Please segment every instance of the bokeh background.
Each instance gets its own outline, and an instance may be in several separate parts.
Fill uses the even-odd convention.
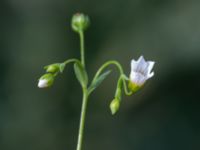
[[[78,131],[81,102],[81,89],[74,75],[72,66],[67,67],[63,75],[59,76],[51,89],[37,89],[37,80],[44,73],[43,66],[56,62],[60,62],[73,57],[79,57],[79,38],[71,29],[70,23],[72,15],[77,12],[83,12],[89,15],[91,20],[91,25],[86,34],[86,60],[90,79],[100,65],[109,59],[119,60],[128,76],[130,69],[130,60],[133,58],[137,59],[140,55],[144,55],[146,59],[156,61],[154,77],[145,84],[144,88],[133,96],[129,97],[124,96],[119,113],[115,116],[110,116],[109,104],[114,95],[118,73],[116,68],[112,68],[112,73],[90,97],[86,123],[84,143],[83,148],[87,150],[192,150],[200,150],[200,98],[199,93],[200,85],[200,1],[196,0],[105,0],[98,1],[83,0],[0,0],[0,7],[1,16],[0,31],[1,36],[0,45],[0,150],[75,150]]]

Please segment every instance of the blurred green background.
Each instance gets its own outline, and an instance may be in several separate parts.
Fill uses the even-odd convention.
[[[94,75],[99,66],[106,61],[112,59],[118,60],[124,67],[125,72],[129,75],[130,69],[130,59],[137,59],[141,54],[148,60],[155,60],[155,76],[145,84],[144,88],[133,96],[124,98],[119,113],[114,117],[110,115],[109,104],[114,95],[118,73],[115,67],[112,73],[95,92],[90,98],[85,129],[84,150],[200,150],[200,98],[199,94],[200,86],[200,1],[196,0],[105,0],[98,1],[84,0],[0,0],[1,19],[0,28],[0,64],[1,68],[0,79],[0,150],[75,150],[78,131],[82,94],[79,84],[74,76],[73,67],[67,67],[64,73],[57,78],[53,87],[49,89],[37,89],[37,79],[44,73],[43,66],[56,62],[61,62],[68,58],[79,57],[79,38],[71,29],[70,23],[72,15],[77,12],[83,12],[89,15],[91,20],[91,25],[86,34],[86,60],[90,78]]]

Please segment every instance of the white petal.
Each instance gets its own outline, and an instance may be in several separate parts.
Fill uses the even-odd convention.
[[[140,64],[146,63],[146,62],[143,56],[140,56],[138,60],[136,61]]]
[[[143,56],[140,56],[137,62],[138,62],[137,68],[136,71],[142,73],[144,75],[146,75],[148,64],[145,60]]]
[[[143,85],[146,80],[146,76],[145,76],[140,73],[139,73],[132,71],[130,75],[130,78],[131,82],[132,82],[138,85],[139,86]]]
[[[132,71],[136,71],[138,65],[137,60],[136,62],[133,58],[131,61],[131,69]]]
[[[132,58],[131,65],[131,70],[137,72],[142,72],[145,67],[146,69],[146,64],[145,66],[146,63],[143,56],[140,56],[138,60],[136,61],[133,59]]]
[[[41,88],[49,87],[48,86],[48,81],[44,79],[40,79],[38,83],[38,87]]]
[[[147,74],[148,78],[151,78],[154,74],[154,72],[151,73],[151,71],[155,63],[156,62],[150,61],[148,61],[148,69]]]
[[[151,72],[151,73],[147,75],[147,79],[148,79],[154,76],[154,72]]]

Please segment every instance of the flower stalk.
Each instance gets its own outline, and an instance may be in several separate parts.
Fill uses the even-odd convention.
[[[82,148],[83,139],[84,131],[85,122],[87,107],[88,100],[89,96],[88,92],[87,85],[83,85],[82,88],[83,95],[82,104],[81,113],[80,120],[79,131],[78,135],[77,148],[76,150],[81,150]],[[81,31],[79,31],[80,43],[80,47],[81,59],[81,63],[84,69],[85,69],[85,55],[84,40],[84,33],[81,29]]]
[[[80,44],[81,58],[81,62],[84,68],[85,66],[85,55],[84,42],[84,32],[82,31],[79,32],[80,40]]]
[[[80,150],[82,149],[82,145],[84,132],[85,120],[87,107],[88,99],[88,95],[89,97],[87,90],[88,89],[83,89],[83,97],[82,104],[81,113],[80,120],[79,131],[78,136],[77,149],[75,150]]]

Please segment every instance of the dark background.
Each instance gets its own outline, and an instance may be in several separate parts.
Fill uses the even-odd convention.
[[[81,104],[81,89],[74,75],[72,66],[68,67],[63,74],[58,77],[52,88],[48,89],[37,89],[37,80],[44,73],[43,66],[56,62],[61,62],[68,58],[79,57],[79,45],[78,36],[72,31],[70,26],[71,16],[77,12],[83,12],[89,15],[91,20],[91,25],[86,34],[86,61],[90,79],[101,64],[108,60],[113,59],[118,60],[123,66],[125,71],[129,76],[130,68],[130,59],[137,59],[141,54],[148,60],[157,61],[154,68],[155,76],[147,82],[142,90],[130,97],[124,96],[119,113],[115,116],[110,116],[109,104],[114,95],[118,73],[114,67],[112,73],[94,93],[90,98],[86,122],[85,135],[83,149],[89,150],[200,150],[200,100],[199,95],[200,85],[200,1],[196,0],[105,0],[98,1],[83,0],[0,0],[0,7],[1,20],[0,27],[0,134],[0,150],[75,150],[77,137]]]

